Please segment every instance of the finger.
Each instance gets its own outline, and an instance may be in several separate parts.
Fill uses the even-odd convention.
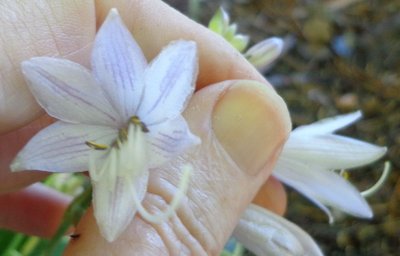
[[[0,109],[0,134],[22,126],[30,122],[42,113],[25,85],[19,66],[21,61],[36,56],[58,56],[71,59],[82,64],[88,64],[91,45],[95,32],[94,6],[92,1],[71,1],[67,0],[57,1],[43,0],[38,5],[36,1],[19,1],[5,0],[0,6],[0,25],[2,29],[0,33],[0,39],[5,43],[0,51],[0,87],[2,91],[0,98],[2,105]],[[155,0],[142,1],[138,0],[121,0],[117,1],[99,0],[96,5],[97,24],[100,24],[111,7],[117,7],[149,59],[153,58],[169,41],[180,39],[190,39],[199,43],[200,59],[199,88],[209,84],[229,79],[251,79],[266,82],[262,76],[234,49],[222,38],[169,7],[161,1]]]
[[[284,215],[286,209],[287,201],[287,196],[284,188],[282,184],[278,180],[271,176],[261,187],[252,202],[253,203],[268,209],[280,215]]]
[[[3,45],[4,51],[0,51],[0,60],[7,60],[0,63],[0,87],[2,91],[0,98],[2,105],[0,109],[0,134],[25,124],[31,121],[40,114],[40,110],[25,86],[19,67],[20,62],[33,56],[44,55],[59,56],[69,58],[81,63],[87,63],[90,55],[90,44],[94,36],[95,30],[94,7],[90,1],[42,1],[40,5],[33,1],[13,1],[9,0],[0,5],[0,13],[16,13],[16,18],[9,15],[0,15],[0,39],[8,43]],[[101,24],[102,20],[110,7],[119,7],[123,17],[139,42],[149,59],[155,56],[169,41],[183,38],[195,40],[199,44],[200,62],[199,87],[229,79],[251,79],[266,82],[262,76],[235,50],[223,39],[202,26],[192,21],[160,1],[152,0],[144,1],[134,0],[104,1],[96,1],[97,24]],[[30,175],[18,174],[10,176],[15,178],[14,182],[25,184],[39,180],[30,179]],[[24,134],[23,139],[18,140],[21,145],[26,143],[29,137],[39,130],[28,128],[30,132]],[[6,165],[10,161],[0,157],[0,173],[8,172]],[[18,132],[13,135],[8,135],[9,140],[1,139],[9,145],[14,142],[12,138],[19,136]],[[16,19],[20,25],[17,31],[10,19]],[[8,154],[17,152],[6,148],[4,154]],[[159,21],[154,17],[163,17]],[[30,10],[29,15],[23,10]],[[19,176],[24,180],[19,182]],[[11,174],[0,174],[9,176]]]
[[[131,31],[136,39],[143,49],[148,59],[152,59],[158,54],[161,49],[171,41],[179,39],[186,39],[195,41],[198,45],[200,66],[198,84],[198,88],[221,81],[232,79],[246,79],[257,80],[266,83],[266,81],[251,64],[248,63],[243,56],[221,37],[183,15],[170,7],[162,1],[156,0],[120,0],[116,1],[98,0],[96,2],[97,24],[100,25],[111,8],[118,8],[125,23]]]
[[[3,0],[0,5],[0,38],[1,42],[0,55],[0,134],[27,124],[42,113],[26,86],[20,70],[20,62],[35,56],[58,56],[71,59],[81,63],[88,63],[91,43],[95,34],[94,13],[94,7],[92,1],[69,0],[54,1],[50,0],[31,1],[27,0],[23,1]]]
[[[50,237],[54,234],[61,222],[65,211],[71,199],[71,198],[63,194],[41,184],[34,184],[20,191],[4,195],[0,195],[0,228],[14,230],[12,231],[22,232],[26,234],[44,237]]]
[[[194,171],[186,198],[182,203],[175,216],[159,225],[143,221],[137,215],[124,233],[113,243],[106,242],[99,233],[91,211],[83,218],[76,232],[81,236],[70,243],[65,255],[114,255],[152,255],[157,253],[163,255],[167,253],[171,255],[217,255],[228,238],[242,213],[271,172],[282,145],[290,129],[290,122],[285,104],[272,89],[256,82],[244,81],[227,81],[216,85],[207,87],[195,94],[185,112],[185,116],[193,132],[202,139],[202,144],[178,159],[174,160],[167,166],[156,170],[152,170],[147,194],[144,201],[144,206],[154,213],[164,209],[173,196],[181,175],[182,164],[189,163],[193,166]]]

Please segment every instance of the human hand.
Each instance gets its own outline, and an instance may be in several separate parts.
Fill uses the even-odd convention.
[[[148,254],[155,251],[165,252],[168,248],[173,255],[177,247],[186,246],[198,254],[203,248],[209,253],[216,254],[221,248],[234,227],[241,213],[270,174],[274,162],[290,128],[286,107],[270,86],[247,81],[227,81],[205,88],[194,96],[185,114],[193,132],[201,138],[203,143],[194,155],[190,156],[193,162],[195,172],[188,194],[188,199],[177,212],[178,217],[173,217],[169,222],[162,225],[150,226],[137,217],[120,239],[112,244],[105,242],[99,234],[90,211],[83,220],[77,231],[83,235],[66,251],[72,255],[87,254],[86,249],[92,254],[111,252],[122,254],[131,250]],[[198,88],[229,79],[251,79],[267,83],[242,57],[220,38],[171,9],[159,1],[116,1],[112,7],[119,9],[122,17],[143,49],[148,59],[152,58],[170,41],[177,39],[191,39],[198,43],[200,58],[200,69]],[[56,55],[66,57],[83,64],[87,63],[90,45],[95,33],[95,26],[100,24],[110,7],[108,1],[97,1],[95,7],[88,3],[66,1],[61,4],[55,4],[49,1],[49,5],[24,7],[30,9],[40,8],[41,13],[47,17],[58,17],[58,19],[47,19],[47,23],[37,24],[38,31],[30,31],[29,35],[36,36],[45,27],[50,31],[42,41],[55,40],[55,49],[48,45],[37,45],[35,49],[22,54],[16,46],[14,51],[6,52],[17,66],[2,77],[9,77],[6,81],[20,81],[1,86],[18,95],[18,100],[7,101],[0,113],[5,125],[0,128],[4,132],[15,128],[35,118],[40,112],[32,98],[21,98],[29,94],[24,86],[18,65],[22,60],[39,55]],[[50,122],[49,118],[45,117],[34,125],[2,136],[1,140],[10,143],[17,149],[6,148],[1,150],[2,175],[9,181],[1,189],[6,192],[34,181],[41,177],[33,177],[27,173],[9,174],[8,165],[18,149],[38,130]],[[149,194],[143,204],[148,205],[163,206],[157,198],[170,198],[170,186],[180,178],[167,171],[161,171],[151,176],[149,187]],[[276,201],[270,201],[270,207],[278,211],[282,210],[282,191],[278,190],[274,192]],[[12,108],[23,112],[10,120],[9,114]],[[265,194],[272,194],[271,189],[279,186],[264,186]],[[15,10],[20,10],[22,4],[9,1]],[[15,106],[19,102],[26,102],[27,107]],[[32,18],[23,16],[21,22],[25,23]],[[236,116],[242,116],[239,123],[231,123],[238,120]],[[69,33],[74,36],[65,40]],[[61,20],[57,10],[63,14]],[[6,37],[9,33],[0,35]]]

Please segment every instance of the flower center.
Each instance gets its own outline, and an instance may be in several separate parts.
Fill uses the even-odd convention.
[[[95,150],[105,150],[109,149],[109,147],[113,148],[120,149],[120,146],[128,140],[128,132],[131,125],[135,126],[140,128],[143,133],[147,133],[150,131],[149,130],[146,125],[142,122],[138,116],[132,116],[129,120],[127,126],[120,129],[119,129],[117,138],[110,146],[92,141],[86,141],[85,144],[89,147]]]
[[[89,172],[91,177],[94,182],[98,182],[103,179],[108,180],[110,191],[113,191],[117,178],[126,178],[132,173],[136,171],[136,173],[147,169],[147,163],[146,159],[147,151],[147,147],[145,133],[149,132],[147,127],[136,115],[130,118],[126,127],[120,129],[116,138],[110,145],[98,143],[93,141],[85,141],[86,145],[93,149],[90,153],[89,158]]]
[[[94,183],[101,184],[102,188],[105,192],[104,200],[108,200],[108,196],[116,190],[118,185],[122,184],[127,188],[125,192],[129,192],[137,210],[145,220],[154,223],[160,223],[166,220],[173,215],[184,197],[188,188],[190,177],[192,173],[192,168],[189,164],[182,167],[182,177],[172,200],[166,209],[162,212],[153,214],[146,210],[142,205],[143,195],[139,194],[136,182],[142,175],[148,175],[148,147],[145,135],[149,130],[145,124],[136,115],[130,118],[126,127],[119,129],[117,138],[112,142],[110,146],[90,141],[86,141],[86,145],[93,149],[90,153],[89,160],[89,171],[91,179]]]

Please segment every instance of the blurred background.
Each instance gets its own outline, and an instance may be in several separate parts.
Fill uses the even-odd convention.
[[[284,53],[264,74],[288,104],[294,126],[308,124],[325,117],[360,110],[364,113],[364,118],[349,128],[339,132],[351,137],[388,147],[388,152],[384,159],[372,165],[347,173],[349,180],[361,191],[368,189],[379,179],[382,173],[384,160],[391,162],[392,171],[384,186],[368,199],[375,215],[372,220],[362,220],[347,216],[338,219],[333,225],[329,225],[325,214],[297,193],[289,189],[289,202],[286,217],[301,227],[314,237],[326,255],[373,256],[400,256],[400,1],[394,0],[367,1],[357,0],[332,0],[328,1],[304,0],[166,0],[170,5],[206,26],[221,5],[229,14],[232,22],[237,23],[239,33],[250,35],[250,46],[268,37],[278,36],[285,40],[286,46]],[[70,195],[78,196],[74,206],[68,210],[66,220],[56,236],[51,240],[44,240],[37,237],[31,237],[0,229],[0,256],[43,255],[61,255],[69,238],[64,235],[69,226],[77,221],[90,201],[90,189],[87,177],[80,175],[61,174],[50,176],[44,183]],[[240,250],[230,254],[236,244],[229,243],[224,255],[253,255],[249,252]]]
[[[391,161],[392,171],[384,186],[375,194],[368,199],[375,215],[372,220],[363,220],[344,216],[330,226],[325,214],[301,196],[289,189],[289,203],[286,217],[300,226],[312,235],[327,255],[400,255],[400,72],[400,1],[384,0],[377,1],[347,0],[313,1],[277,0],[193,0],[189,1],[169,0],[168,2],[189,16],[206,25],[220,5],[231,15],[231,22],[237,23],[239,33],[250,35],[252,45],[268,37],[277,36],[285,39],[288,48],[274,66],[264,74],[286,101],[289,107],[294,127],[313,122],[324,117],[360,110],[365,114],[363,119],[340,133],[366,141],[388,147],[388,153],[384,159],[372,165],[349,172],[348,179],[361,191],[369,188],[377,181],[382,173],[384,160]]]

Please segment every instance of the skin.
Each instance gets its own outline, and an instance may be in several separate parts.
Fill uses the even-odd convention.
[[[191,39],[198,43],[200,70],[197,85],[197,91],[184,114],[193,132],[203,140],[201,146],[185,155],[185,159],[193,163],[194,171],[186,198],[177,212],[169,221],[158,225],[147,223],[137,216],[117,241],[109,244],[100,236],[90,208],[75,231],[81,235],[67,247],[66,255],[134,255],[163,255],[168,254],[217,255],[230,235],[242,212],[260,190],[255,202],[280,214],[284,212],[287,198],[281,184],[269,176],[290,129],[290,121],[286,105],[262,76],[221,38],[182,15],[162,2],[155,0],[78,1],[66,0],[15,1],[5,0],[0,3],[0,48],[0,180],[0,227],[7,228],[41,236],[51,236],[61,219],[61,214],[70,200],[48,189],[45,194],[41,185],[25,187],[44,178],[46,173],[35,171],[11,173],[8,166],[19,149],[39,130],[53,121],[51,117],[46,116],[34,100],[25,84],[19,65],[22,60],[44,55],[67,58],[88,66],[91,46],[96,30],[111,7],[116,7],[148,59],[152,59],[168,42],[178,39]],[[152,171],[147,195],[143,205],[151,211],[156,212],[165,207],[172,197],[180,177],[180,169],[172,164],[169,168]],[[40,214],[22,214],[19,218],[14,215],[21,211],[28,213],[34,212],[38,205],[48,210]]]

